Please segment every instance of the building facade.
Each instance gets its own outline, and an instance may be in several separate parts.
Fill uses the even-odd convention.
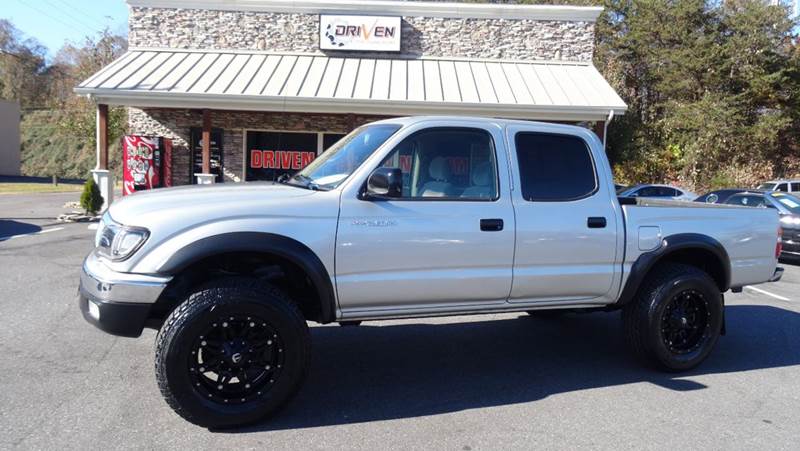
[[[171,172],[174,184],[271,179],[298,166],[292,163],[267,170],[253,150],[301,152],[318,154],[346,133],[366,122],[387,117],[415,114],[449,114],[506,117],[587,124],[602,134],[604,122],[625,111],[625,104],[592,65],[596,19],[602,9],[590,7],[356,0],[342,2],[271,0],[129,0],[129,52],[76,88],[77,93],[91,96],[97,103],[129,106],[130,134],[159,136],[172,139]]]
[[[0,175],[9,176],[19,176],[21,167],[20,128],[20,108],[18,103],[2,100],[0,100]]]

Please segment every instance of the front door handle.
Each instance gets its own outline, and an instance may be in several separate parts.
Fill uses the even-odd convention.
[[[502,219],[480,219],[480,227],[481,231],[502,231],[503,229],[504,223]]]
[[[587,224],[588,228],[605,228],[607,224],[606,218],[604,217],[589,217],[587,220]]]

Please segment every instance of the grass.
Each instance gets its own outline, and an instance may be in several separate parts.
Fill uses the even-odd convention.
[[[83,185],[73,184],[62,184],[56,185],[40,183],[0,183],[0,195],[7,194],[38,193],[78,192],[83,189]]]

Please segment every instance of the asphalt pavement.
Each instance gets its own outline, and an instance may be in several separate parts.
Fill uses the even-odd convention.
[[[311,373],[303,389],[285,411],[255,427],[221,432],[194,427],[173,413],[159,395],[153,372],[153,330],[136,339],[117,338],[100,332],[82,320],[75,298],[81,260],[91,248],[93,232],[84,224],[57,224],[52,220],[66,201],[76,199],[79,194],[0,195],[0,412],[0,449],[213,449],[447,449],[467,451],[485,449],[798,449],[800,430],[800,266],[785,264],[785,280],[726,295],[728,332],[705,363],[689,373],[665,374],[641,368],[624,348],[618,313],[571,315],[558,319],[538,319],[518,314],[511,314],[364,323],[361,327],[311,326],[314,349]]]

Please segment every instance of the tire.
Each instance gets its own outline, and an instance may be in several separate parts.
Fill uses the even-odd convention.
[[[155,348],[155,370],[157,382],[164,399],[175,412],[190,422],[208,428],[224,428],[255,423],[279,409],[292,398],[304,381],[310,365],[311,345],[308,327],[300,311],[287,295],[270,284],[247,278],[228,278],[213,281],[194,292],[168,316],[157,337]]]
[[[719,337],[723,320],[723,297],[716,284],[707,273],[693,266],[673,263],[664,263],[653,269],[641,286],[635,298],[623,308],[622,317],[626,340],[635,355],[641,360],[661,370],[672,372],[684,371],[696,367],[711,353]]]

